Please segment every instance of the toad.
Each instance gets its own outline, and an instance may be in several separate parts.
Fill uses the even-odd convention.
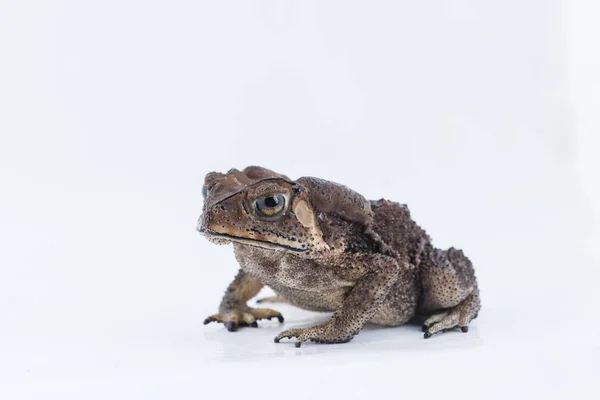
[[[339,343],[350,341],[367,322],[385,326],[400,326],[416,315],[424,316],[424,338],[456,327],[467,333],[469,324],[477,315],[480,308],[480,297],[472,263],[460,250],[453,248],[443,250],[435,248],[426,232],[413,221],[406,205],[386,200],[369,200],[344,185],[314,177],[303,177],[296,180],[262,167],[250,166],[241,171],[232,169],[226,173],[211,172],[206,175],[203,188],[204,202],[197,230],[215,244],[231,244],[241,269],[226,291],[217,313],[208,317],[203,323],[220,322],[231,332],[247,326],[256,327],[258,320],[276,318],[283,323],[283,316],[277,311],[267,308],[252,308],[246,304],[266,285],[278,294],[262,302],[284,301],[306,310],[334,312],[331,319],[321,325],[285,330],[276,336],[275,343],[284,338],[295,338],[297,348],[304,342]]]

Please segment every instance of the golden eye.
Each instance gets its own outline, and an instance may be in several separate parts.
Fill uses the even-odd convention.
[[[255,208],[258,215],[269,217],[272,217],[277,215],[284,211],[285,205],[285,199],[283,195],[279,194],[272,195],[264,196],[258,198],[255,203]]]

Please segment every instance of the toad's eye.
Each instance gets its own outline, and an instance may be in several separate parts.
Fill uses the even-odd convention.
[[[207,186],[205,185],[203,185],[202,188],[202,196],[205,198],[207,196],[208,192]]]
[[[255,203],[255,208],[258,215],[269,217],[277,216],[283,212],[285,207],[285,199],[283,195],[279,194],[275,194],[273,195],[264,196],[258,198]]]

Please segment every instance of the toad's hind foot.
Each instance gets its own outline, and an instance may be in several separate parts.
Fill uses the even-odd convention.
[[[460,328],[462,332],[467,332],[469,323],[476,318],[480,307],[478,290],[476,290],[458,305],[454,307],[432,315],[424,321],[423,327],[424,335],[426,339],[437,333],[446,331],[456,327]]]
[[[271,303],[288,303],[288,301],[283,297],[279,295],[274,295],[276,296],[272,296],[263,298],[257,300],[256,303],[260,304]]]

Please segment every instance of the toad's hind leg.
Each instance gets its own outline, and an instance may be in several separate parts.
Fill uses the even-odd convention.
[[[439,312],[432,315],[426,319],[423,325],[424,337],[428,338],[435,334],[435,333],[442,332],[455,327],[459,327],[464,332],[468,332],[468,326],[471,320],[476,318],[480,307],[479,298],[479,293],[477,288],[474,289],[476,290],[458,305],[446,311]]]
[[[473,267],[469,259],[459,250],[451,248],[445,251],[433,249],[429,252],[430,257],[423,260],[421,271],[421,281],[423,289],[421,304],[419,308],[420,313],[428,316],[424,323],[425,338],[429,338],[436,333],[448,330],[459,326],[463,332],[467,332],[470,321],[476,317],[480,307],[480,298]]]

